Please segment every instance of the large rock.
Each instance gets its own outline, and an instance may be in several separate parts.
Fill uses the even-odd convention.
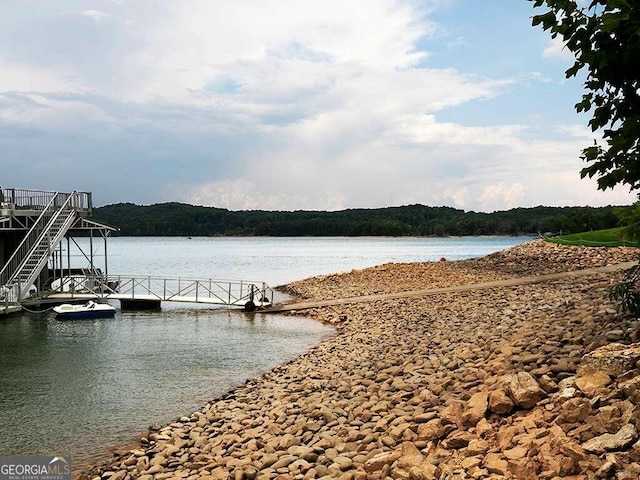
[[[211,471],[211,474],[212,480],[228,480],[229,478],[229,473],[231,472],[227,471],[224,467],[218,467]]]
[[[411,467],[409,471],[409,480],[440,480],[442,473],[441,468],[426,461],[419,465]]]
[[[505,450],[503,453],[505,457],[509,460],[517,460],[525,457],[530,450],[526,447],[522,446],[518,446],[511,449]]]
[[[502,415],[507,414],[513,409],[515,405],[513,401],[507,394],[503,389],[499,389],[490,392],[489,397],[489,410],[494,413]]]
[[[575,384],[586,396],[590,397],[597,393],[597,392],[611,383],[611,377],[606,373],[601,371],[597,371],[592,373],[577,375],[575,379]]]
[[[401,451],[393,451],[391,452],[383,452],[378,454],[367,460],[364,464],[364,469],[366,472],[371,474],[378,471],[382,470],[385,465],[390,465],[398,459],[401,455]]]
[[[598,372],[617,377],[630,370],[636,368],[636,364],[640,359],[640,343],[625,345],[617,343],[614,343],[601,347],[583,356],[579,367],[577,371],[578,376],[584,376]]]
[[[163,466],[167,464],[167,459],[164,455],[160,454],[157,454],[150,460],[149,465],[151,466],[158,465]]]
[[[581,397],[571,398],[562,404],[558,420],[562,423],[572,423],[583,422],[592,412],[592,408],[588,399]]]
[[[516,374],[507,375],[503,380],[509,394],[516,404],[525,409],[529,409],[536,405],[536,403],[546,396],[546,393],[540,387],[534,378],[528,372],[519,372]]]
[[[508,461],[508,469],[511,474],[518,480],[538,480],[537,468],[535,463],[532,459],[528,458],[521,458],[517,459]]]
[[[488,472],[495,474],[502,475],[507,475],[508,469],[508,463],[506,459],[501,455],[497,453],[489,453],[484,460],[484,466]]]
[[[640,374],[624,382],[619,384],[620,389],[628,399],[636,405],[640,404]]]
[[[483,417],[484,419],[488,406],[488,395],[486,391],[482,391],[472,395],[462,415],[462,421],[464,425],[471,426],[475,426]]]
[[[615,451],[623,449],[635,441],[638,436],[637,430],[633,424],[627,424],[620,429],[616,434],[604,434],[593,438],[582,444],[582,448],[587,451],[600,454],[609,451]]]
[[[468,444],[466,449],[465,454],[469,456],[484,455],[489,449],[489,443],[482,439],[472,439]]]
[[[440,420],[442,425],[447,425],[451,424],[459,426],[462,426],[462,415],[464,408],[462,404],[458,402],[454,402],[444,407],[440,412]]]
[[[476,426],[475,429],[476,434],[480,437],[484,437],[485,438],[490,435],[494,432],[494,429],[490,422],[488,422],[486,418],[480,420]]]
[[[476,438],[474,435],[466,431],[455,431],[446,438],[442,443],[443,447],[449,449],[460,449],[468,446],[469,443]]]
[[[404,480],[409,480],[411,477],[410,470],[421,465],[425,459],[424,455],[420,452],[414,444],[410,442],[402,443],[401,456],[397,461],[393,470],[393,478]]]
[[[419,427],[417,435],[417,440],[427,441],[431,441],[439,439],[445,434],[445,430],[441,424],[440,419],[433,419]]]
[[[560,457],[566,457],[571,459],[576,462],[585,461],[588,457],[587,452],[579,445],[566,435],[562,428],[558,425],[552,425],[549,430],[550,434],[552,438],[551,442],[551,446],[553,446],[553,452],[550,452],[550,456],[554,457],[556,460],[560,460]],[[554,461],[550,463],[556,463]]]

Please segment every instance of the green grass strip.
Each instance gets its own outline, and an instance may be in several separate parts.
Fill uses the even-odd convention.
[[[640,247],[640,243],[623,237],[622,234],[623,226],[617,228],[593,231],[548,238],[548,242],[564,245],[574,245],[600,247],[614,247],[619,246]]]

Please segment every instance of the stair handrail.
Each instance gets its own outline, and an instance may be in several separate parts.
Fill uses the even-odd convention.
[[[76,193],[75,190],[72,194],[56,192],[30,229],[0,272],[0,286],[6,285],[36,243],[49,223],[54,219],[56,213],[62,211]],[[58,197],[66,198],[60,205]]]
[[[60,209],[55,212],[44,230],[25,258],[9,281],[9,285],[14,284],[18,287],[17,296],[21,299],[30,292],[30,287],[35,281],[42,270],[47,263],[52,252],[56,247],[61,239],[76,220],[76,215],[77,211],[73,204],[73,196],[71,196]],[[37,264],[32,264],[34,259]]]
[[[52,227],[58,220],[63,213],[67,212],[71,214],[78,209],[79,194],[75,191],[69,194],[60,194],[61,200],[64,199],[62,203],[57,205],[58,208],[55,210],[31,247],[18,265],[16,273],[21,272],[25,264],[30,258],[32,253],[36,247],[40,246],[42,240],[47,239],[48,247],[48,252],[47,257],[51,252],[52,240],[51,231]],[[69,222],[71,215],[69,215],[64,219],[65,223]]]

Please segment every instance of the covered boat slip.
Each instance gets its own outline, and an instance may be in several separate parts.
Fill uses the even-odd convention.
[[[93,245],[94,237],[103,239],[106,247],[106,238],[116,228],[93,221],[89,218],[92,213],[92,195],[88,192],[58,192],[12,188],[0,188],[0,313],[9,313],[20,310],[25,299],[37,298],[41,296],[53,279],[53,275],[65,275],[63,253],[65,246],[68,252],[74,236],[88,237]]]
[[[249,310],[270,306],[274,292],[263,282],[237,281],[194,278],[110,275],[108,261],[108,239],[117,228],[91,220],[92,210],[92,195],[88,192],[53,192],[0,187],[0,314],[9,313],[40,304],[107,299],[119,299],[123,305],[144,308],[160,306],[161,301],[183,302],[240,307]],[[77,242],[77,237],[84,237],[84,242]]]

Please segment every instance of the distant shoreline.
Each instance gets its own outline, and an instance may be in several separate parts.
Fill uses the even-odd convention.
[[[421,205],[413,205],[375,209],[354,209],[331,212],[309,211],[280,212],[264,211],[236,211],[174,203],[140,206],[128,203],[93,208],[93,216],[97,221],[119,228],[123,236],[266,236],[289,237],[318,236],[426,236],[433,237],[495,235],[515,235],[536,236],[540,233],[551,232],[576,233],[589,230],[598,230],[618,226],[617,207],[546,207],[518,208],[490,213],[467,212],[449,207],[432,207]]]
[[[135,238],[186,238],[190,239],[217,238],[268,238],[272,239],[285,238],[350,238],[367,239],[386,238],[390,239],[395,238],[417,238],[440,239],[477,238],[542,238],[537,234],[515,234],[511,235],[495,234],[463,235],[367,235],[292,235],[288,236],[270,235],[189,235],[123,235],[116,232],[111,235],[112,237]]]

